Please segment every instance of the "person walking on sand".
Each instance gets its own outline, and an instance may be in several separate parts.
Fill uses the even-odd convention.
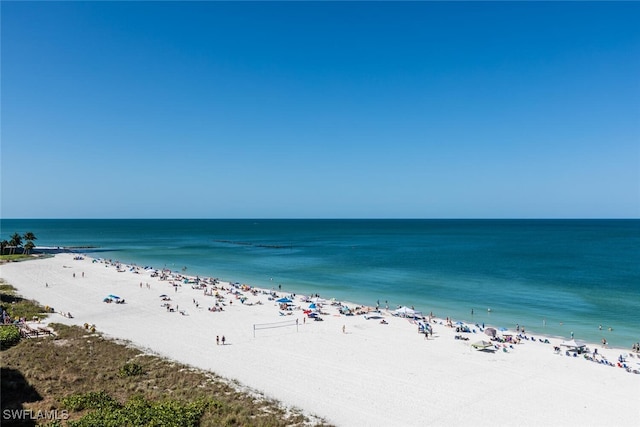
[[[346,325],[343,325],[342,328],[342,332],[345,333],[346,333]]]
[[[226,339],[224,335],[223,335],[221,339],[222,343],[222,345],[225,345]]]
[[[220,338],[218,334],[216,337],[216,343],[218,346],[220,342]]]

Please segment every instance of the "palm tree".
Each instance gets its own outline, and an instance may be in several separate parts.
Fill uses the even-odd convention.
[[[32,232],[28,232],[23,235],[23,237],[26,241],[25,246],[25,253],[28,254],[35,246],[36,245],[32,242],[38,238]]]
[[[31,250],[35,247],[35,244],[31,241],[27,241],[24,246],[24,252],[25,254],[29,254]]]
[[[11,238],[10,242],[9,243],[12,247],[12,254],[15,254],[16,249],[22,245],[22,235],[21,237],[19,233],[14,233]]]
[[[9,242],[6,240],[2,240],[0,243],[0,255],[4,255],[5,248],[8,246],[9,246]]]
[[[32,249],[36,247],[35,243],[33,243],[30,239],[28,242],[24,244],[24,253],[28,255],[31,251]]]

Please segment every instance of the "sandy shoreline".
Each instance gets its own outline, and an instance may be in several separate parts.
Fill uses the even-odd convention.
[[[574,357],[553,353],[562,340],[549,338],[550,344],[525,340],[504,352],[487,353],[473,350],[469,344],[489,338],[481,332],[466,334],[470,341],[455,340],[456,330],[434,322],[433,339],[426,340],[417,331],[417,325],[406,319],[385,315],[386,324],[360,316],[341,316],[336,306],[324,305],[323,322],[306,319],[302,310],[292,310],[290,315],[281,315],[277,302],[268,299],[270,290],[240,291],[242,297],[219,289],[223,311],[209,312],[217,299],[185,282],[176,287],[167,280],[151,277],[152,270],[131,271],[131,266],[122,266],[120,273],[115,266],[87,258],[74,261],[75,254],[60,254],[48,259],[0,265],[0,276],[18,289],[19,293],[65,313],[72,312],[72,320],[55,313],[49,318],[51,322],[81,325],[88,322],[107,335],[129,340],[156,353],[236,380],[288,405],[322,417],[339,426],[512,425],[636,425],[639,417],[640,376],[617,368]],[[631,353],[629,349],[603,348],[599,345],[589,344],[613,363],[621,353]],[[298,326],[259,330],[254,333],[253,325],[297,320]],[[125,299],[125,304],[107,304],[102,300],[111,293]],[[628,356],[626,364],[640,370],[640,358]],[[226,345],[216,345],[216,337],[225,335]],[[296,306],[309,307],[297,297],[293,299]],[[178,311],[168,312],[165,303],[170,303]],[[161,294],[166,294],[171,301],[161,301]]]

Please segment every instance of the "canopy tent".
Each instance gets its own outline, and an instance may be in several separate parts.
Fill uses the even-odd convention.
[[[398,316],[405,317],[414,317],[421,314],[421,312],[415,310],[405,306],[404,306],[400,308],[399,308],[393,312],[393,314]]]
[[[561,344],[561,345],[566,347],[578,349],[583,348],[587,345],[586,344],[577,342],[573,339],[569,341],[563,341]]]

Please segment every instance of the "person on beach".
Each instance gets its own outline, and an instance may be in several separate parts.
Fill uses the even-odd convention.
[[[224,335],[223,335],[221,339],[222,343],[222,345],[225,345],[226,339]]]
[[[346,325],[343,325],[342,328],[342,332],[345,333],[346,333]]]
[[[218,334],[216,337],[216,343],[218,346],[220,342],[220,338]]]

